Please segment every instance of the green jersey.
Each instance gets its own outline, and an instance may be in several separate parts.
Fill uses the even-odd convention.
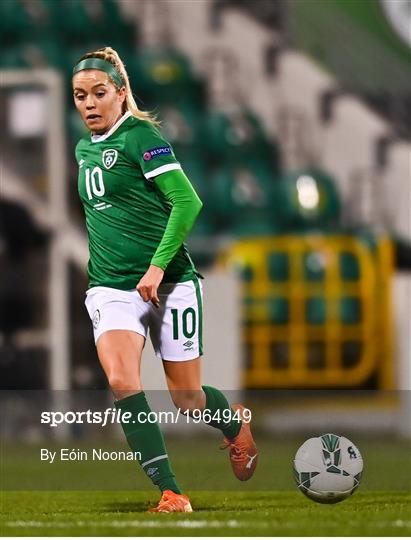
[[[168,171],[181,168],[170,145],[150,122],[137,119],[128,112],[105,134],[82,137],[76,148],[76,158],[79,166],[78,189],[85,213],[90,255],[88,266],[89,286],[105,286],[125,290],[133,289],[146,272],[165,231],[172,207],[163,194],[156,188],[155,177]],[[165,269],[164,282],[176,283],[193,279],[196,272],[184,243]]]

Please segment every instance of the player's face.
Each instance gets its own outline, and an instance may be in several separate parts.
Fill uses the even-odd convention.
[[[112,127],[122,114],[122,105],[125,99],[126,91],[124,87],[118,90],[105,72],[98,70],[91,69],[81,71],[75,74],[73,78],[73,92],[75,105],[87,127],[94,133],[103,133]]]

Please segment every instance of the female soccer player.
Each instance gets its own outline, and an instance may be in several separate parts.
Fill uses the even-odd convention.
[[[162,359],[168,387],[175,405],[188,413],[197,410],[209,412],[208,424],[222,431],[234,473],[242,481],[252,476],[257,463],[257,449],[250,431],[250,420],[242,405],[236,405],[231,409],[224,395],[215,388],[201,385],[202,325],[202,293],[196,270],[183,243],[194,223],[202,204],[176,158],[170,145],[159,133],[156,120],[138,108],[134,100],[125,67],[115,50],[108,47],[84,55],[74,67],[72,80],[75,105],[91,134],[82,138],[76,146],[76,156],[79,168],[78,189],[85,212],[90,254],[88,266],[89,286],[85,304],[92,321],[98,356],[115,398],[115,406],[130,417],[122,426],[131,449],[141,455],[140,466],[163,494],[154,512],[192,512],[189,498],[182,493],[172,470],[159,425],[142,421],[150,411],[140,380],[141,357],[148,331],[157,356]]]

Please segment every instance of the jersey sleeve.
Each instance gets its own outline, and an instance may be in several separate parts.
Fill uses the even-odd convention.
[[[181,166],[174,154],[172,147],[169,142],[165,140],[158,129],[150,123],[146,121],[141,121],[141,124],[137,127],[128,135],[127,144],[127,150],[131,158],[140,165],[144,176],[147,180],[152,180],[159,175],[169,171],[181,169]]]

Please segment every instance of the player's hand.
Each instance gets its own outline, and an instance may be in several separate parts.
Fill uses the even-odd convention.
[[[160,307],[160,301],[158,297],[158,288],[162,280],[164,275],[164,271],[160,268],[154,265],[150,265],[148,270],[137,285],[136,288],[142,298],[146,302],[151,301],[156,308]]]

